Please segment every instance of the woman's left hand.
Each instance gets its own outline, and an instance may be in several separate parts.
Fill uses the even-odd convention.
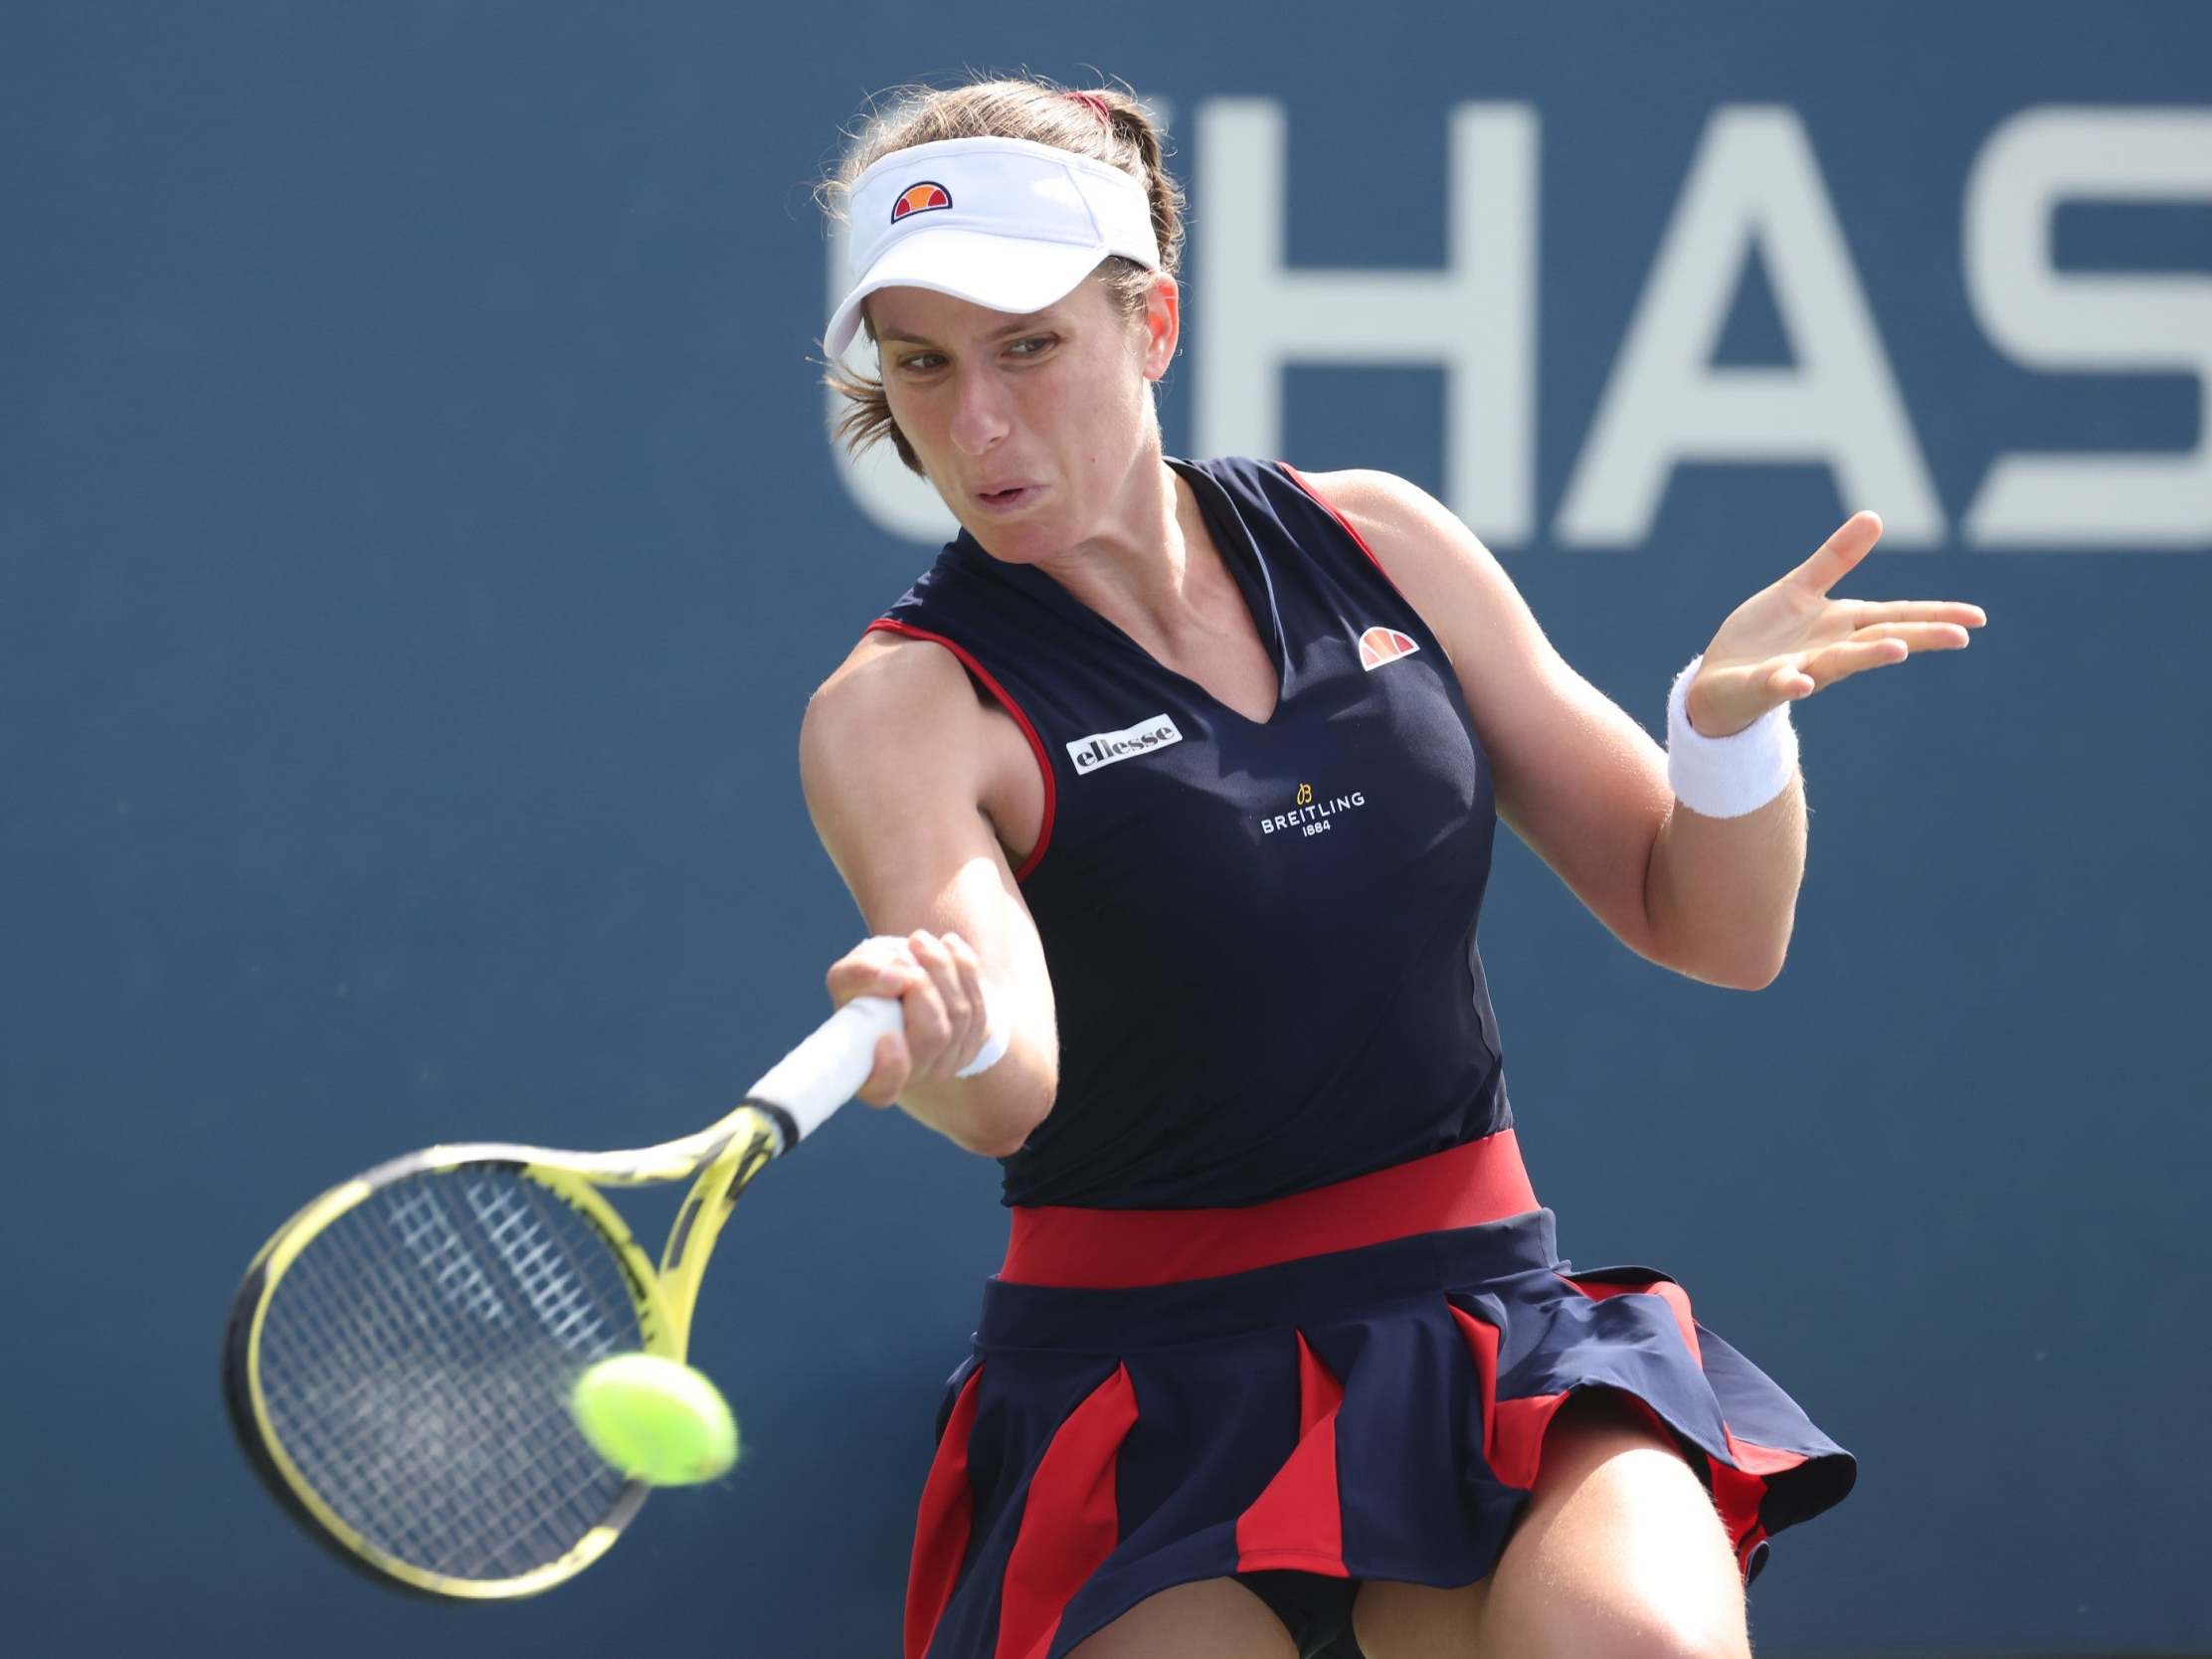
[[[1712,640],[1686,697],[1692,726],[1702,735],[1720,737],[1742,731],[1773,707],[1808,696],[1862,670],[1901,662],[1915,651],[1963,648],[1986,618],[1981,608],[1960,602],[1832,599],[1828,591],[1870,551],[1883,532],[1880,517],[1870,510],[1854,514],[1804,563],[1737,608]]]

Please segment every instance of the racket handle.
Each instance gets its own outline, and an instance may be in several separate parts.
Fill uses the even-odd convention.
[[[785,1151],[807,1136],[851,1099],[873,1069],[876,1042],[883,1033],[903,1032],[903,1008],[899,1000],[862,995],[847,1002],[746,1092],[749,1102],[778,1109],[793,1126]]]

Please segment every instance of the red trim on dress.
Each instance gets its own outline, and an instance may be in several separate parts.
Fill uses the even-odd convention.
[[[903,1651],[906,1659],[922,1659],[955,1589],[972,1528],[973,1495],[968,1476],[968,1445],[977,1409],[978,1388],[983,1367],[977,1367],[964,1385],[938,1444],[922,1495],[906,1594]]]
[[[1748,1572],[1751,1554],[1767,1535],[1758,1515],[1767,1483],[1760,1477],[1708,1456],[1714,1501],[1738,1557],[1740,1572]],[[1734,1436],[1729,1436],[1733,1448]]]
[[[1044,1659],[1068,1602],[1114,1551],[1120,1538],[1114,1461],[1137,1415],[1133,1383],[1123,1365],[1072,1411],[1055,1432],[1031,1476],[1022,1515],[1002,1582],[1000,1631],[993,1659]]]
[[[1430,1232],[1487,1223],[1539,1208],[1511,1128],[1453,1149],[1305,1192],[1239,1207],[1112,1210],[1069,1206],[1012,1206],[1009,1250],[999,1276],[1004,1281],[1064,1288],[1134,1288],[1224,1275]]]
[[[1309,480],[1288,462],[1277,461],[1276,465],[1303,491],[1332,516],[1375,565],[1402,601],[1406,598],[1366,540],[1335,505],[1319,492]]]
[[[1766,1477],[1796,1468],[1809,1461],[1806,1455],[1743,1440],[1723,1423],[1724,1433],[1735,1468],[1709,1457],[1715,1485],[1716,1502],[1729,1526],[1742,1571],[1749,1572],[1752,1555],[1768,1535],[1758,1514],[1766,1489]],[[1739,1519],[1746,1523],[1741,1529],[1736,1523]]]
[[[1342,1517],[1337,1460],[1336,1423],[1345,1393],[1341,1384],[1318,1360],[1301,1332],[1297,1334],[1300,1371],[1301,1426],[1299,1442],[1263,1492],[1237,1519],[1238,1571],[1293,1569],[1339,1577],[1350,1576],[1343,1559]]]
[[[1538,1483],[1546,1437],[1561,1407],[1573,1395],[1571,1390],[1501,1400],[1495,1397],[1497,1332],[1454,1305],[1452,1310],[1473,1355],[1482,1390],[1484,1459],[1494,1476],[1509,1486],[1532,1492]],[[1706,1456],[1714,1504],[1737,1554],[1740,1572],[1748,1572],[1752,1552],[1767,1535],[1757,1516],[1767,1485],[1758,1475]],[[1681,1449],[1681,1441],[1655,1407],[1633,1393],[1606,1383],[1605,1389],[1643,1418],[1662,1441]],[[1792,1464],[1806,1461],[1800,1456],[1748,1446],[1731,1435],[1727,1436],[1732,1453],[1751,1450],[1775,1458],[1789,1457]]]
[[[1501,1400],[1497,1394],[1500,1332],[1493,1326],[1453,1304],[1450,1310],[1469,1348],[1477,1374],[1482,1422],[1482,1456],[1493,1474],[1506,1484],[1527,1490],[1534,1487],[1541,1460],[1544,1433],[1566,1393]]]
[[[1768,1476],[1797,1468],[1808,1460],[1805,1454],[1769,1447],[1743,1440],[1724,1425],[1729,1451],[1739,1467],[1752,1474]]]
[[[1037,866],[1049,843],[1056,811],[1056,786],[1048,755],[1037,733],[1023,710],[1006,689],[966,648],[947,637],[889,618],[879,618],[869,624],[862,634],[879,630],[936,643],[951,650],[1003,704],[1023,732],[1036,758],[1043,780],[1044,799],[1037,841],[1013,877],[1018,882],[1026,878]]]
[[[1748,1572],[1752,1553],[1768,1535],[1759,1515],[1768,1484],[1764,1478],[1805,1464],[1807,1456],[1739,1439],[1724,1421],[1723,1432],[1732,1462],[1705,1455],[1712,1497],[1737,1555],[1740,1570]],[[1646,1284],[1587,1282],[1559,1273],[1561,1279],[1596,1302],[1624,1293],[1653,1294],[1667,1304],[1691,1357],[1703,1368],[1702,1352],[1688,1295],[1679,1284],[1661,1278]],[[1663,1430],[1667,1427],[1650,1407],[1635,1396],[1624,1394]]]

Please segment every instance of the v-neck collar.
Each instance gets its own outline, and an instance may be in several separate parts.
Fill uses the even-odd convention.
[[[1139,656],[1160,675],[1186,689],[1188,696],[1254,730],[1276,725],[1293,691],[1287,647],[1267,562],[1222,484],[1194,461],[1164,455],[1163,461],[1190,483],[1208,532],[1220,553],[1277,674],[1277,695],[1267,720],[1255,721],[1220,700],[1199,683],[1164,665],[1151,651],[1052,578],[1033,566],[996,559],[963,528],[958,540],[979,557],[1079,625],[1087,627]]]

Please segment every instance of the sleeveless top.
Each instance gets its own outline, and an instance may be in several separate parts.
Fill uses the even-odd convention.
[[[1174,672],[1037,568],[996,559],[964,531],[871,628],[944,644],[1022,728],[1044,773],[1043,833],[1015,875],[1039,935],[1057,1006],[1060,1084],[1048,1116],[1003,1165],[1005,1204],[1160,1208],[1241,1205],[1288,1195],[1451,1148],[1510,1126],[1497,1027],[1475,939],[1497,825],[1489,764],[1442,646],[1354,531],[1289,465],[1237,458],[1198,462],[1166,458],[1191,486],[1279,674],[1280,700],[1268,721],[1256,724]]]

